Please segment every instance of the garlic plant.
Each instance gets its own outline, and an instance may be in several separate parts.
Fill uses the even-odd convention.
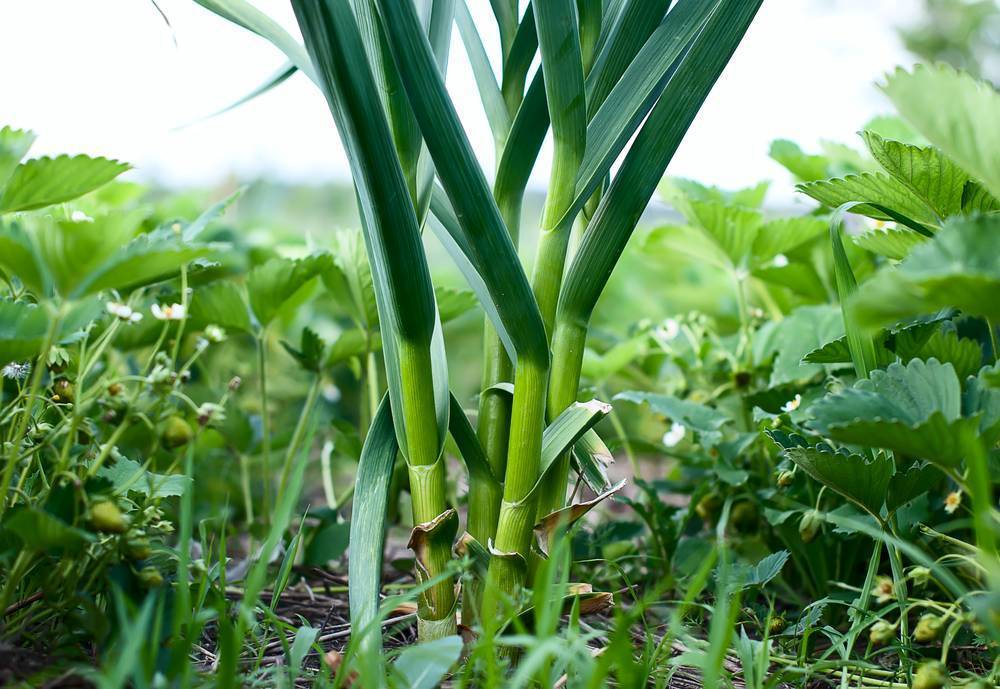
[[[389,392],[369,431],[358,474],[350,546],[350,590],[353,627],[369,647],[379,643],[376,621],[389,476],[398,453],[407,464],[413,500],[416,576],[423,589],[419,611],[420,634],[425,639],[455,633],[457,604],[452,551],[459,529],[459,515],[446,500],[444,442],[448,432],[456,439],[469,473],[468,516],[463,546],[488,572],[464,596],[462,618],[494,621],[517,609],[518,596],[545,549],[549,526],[578,518],[584,507],[563,513],[571,465],[600,497],[612,493],[601,463],[608,453],[591,427],[609,410],[605,404],[578,404],[582,359],[590,315],[671,157],[761,5],[762,0],[537,0],[522,8],[516,0],[490,0],[502,46],[501,63],[492,65],[464,0],[291,0],[305,46],[245,0],[197,0],[201,5],[272,42],[290,60],[287,70],[303,71],[325,94],[349,158],[376,292]],[[449,390],[444,345],[421,235],[426,226],[439,237],[476,293],[486,315],[483,375],[476,431]],[[453,23],[460,31],[492,131],[499,162],[491,185],[480,165],[444,84]],[[517,255],[521,201],[550,126],[555,150],[531,279]],[[580,238],[578,251],[568,251],[575,232]],[[541,67],[531,72],[537,52]]]

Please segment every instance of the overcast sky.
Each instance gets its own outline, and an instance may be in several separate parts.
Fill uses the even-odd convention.
[[[159,0],[172,25],[166,25],[149,0],[3,0],[0,11],[0,123],[30,128],[40,134],[33,153],[85,152],[121,158],[137,166],[132,178],[178,185],[211,184],[233,173],[245,179],[265,175],[295,182],[316,182],[347,178],[347,164],[324,100],[312,84],[299,74],[265,96],[222,116],[179,129],[247,93],[284,62],[278,51],[264,41],[220,19],[189,0]],[[725,186],[748,185],[764,177],[775,181],[772,201],[791,198],[787,175],[766,157],[770,140],[789,137],[810,148],[823,138],[853,143],[857,129],[872,115],[888,111],[886,102],[873,84],[891,67],[912,62],[901,46],[893,28],[915,18],[919,0],[765,0],[762,10],[688,135],[667,172]],[[456,33],[448,86],[487,172],[493,168],[491,139],[466,59]],[[499,51],[488,0],[468,0],[492,54]],[[297,34],[288,0],[255,0],[255,4]],[[544,185],[548,165],[535,171],[535,183]]]

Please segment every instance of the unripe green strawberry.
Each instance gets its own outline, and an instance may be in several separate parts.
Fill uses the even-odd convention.
[[[940,633],[942,626],[942,621],[938,616],[931,613],[927,613],[920,618],[914,632],[914,638],[921,643],[927,643],[932,641],[937,638]]]
[[[912,689],[941,689],[947,685],[948,681],[948,677],[946,669],[943,664],[938,661],[929,661],[920,665],[913,678]]]
[[[128,523],[126,518],[117,505],[110,501],[102,501],[91,505],[90,515],[91,524],[99,531],[107,533],[124,533],[128,527]]]
[[[771,634],[778,634],[785,630],[787,626],[787,622],[783,615],[778,615],[771,618],[768,622],[768,632]]]
[[[163,585],[164,580],[162,575],[156,567],[148,566],[142,569],[138,574],[138,577],[143,586],[150,588],[156,588]]]
[[[758,512],[756,506],[752,503],[748,501],[742,501],[733,506],[731,516],[731,523],[738,531],[746,533],[751,531],[758,525]]]
[[[152,553],[149,541],[145,538],[135,538],[137,539],[130,540],[127,546],[129,557],[135,560],[143,560],[149,557]]]
[[[814,509],[805,513],[801,519],[799,525],[799,532],[801,540],[805,543],[809,543],[815,538],[819,531],[824,520],[822,516],[818,511]]]
[[[883,620],[880,620],[871,626],[869,637],[873,645],[883,645],[893,640],[896,635],[896,626]]]
[[[162,442],[165,447],[169,449],[175,449],[185,445],[190,442],[193,436],[193,432],[191,427],[185,419],[178,415],[175,415],[168,418],[164,425],[161,437]]]
[[[710,522],[714,520],[718,513],[722,505],[722,498],[716,493],[711,493],[702,497],[696,505],[695,510],[699,517],[706,522]]]
[[[75,391],[73,385],[66,378],[59,378],[53,385],[53,401],[64,403],[71,403],[75,401]]]

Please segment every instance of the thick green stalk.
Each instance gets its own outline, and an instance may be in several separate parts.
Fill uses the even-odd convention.
[[[539,476],[542,432],[544,428],[544,418],[548,370],[544,362],[525,360],[516,367],[510,433],[503,499],[501,505],[493,556],[490,560],[488,598],[484,614],[492,616],[495,612],[495,600],[490,600],[492,595],[513,596],[523,584],[526,572],[526,560],[534,523],[536,498],[532,490]]]
[[[532,277],[532,287],[547,333],[551,338],[571,233],[572,223],[567,223],[552,229],[544,229],[544,218],[552,214],[551,210],[560,200],[552,198],[557,194],[550,185],[550,193],[543,218],[543,227],[539,234],[537,252]]]
[[[399,352],[402,392],[402,418],[407,446],[406,453],[415,528],[432,522],[447,510],[445,463],[439,447],[430,351],[426,344],[400,341]],[[440,622],[452,616],[452,624],[426,625],[422,628],[438,630],[443,637],[455,632],[453,619],[455,606],[454,583],[450,577],[430,588],[420,598],[418,616],[422,622]],[[451,558],[451,540],[438,539],[429,534],[425,551],[426,560],[417,564],[417,576],[421,581],[439,576],[445,571]]]
[[[585,151],[587,136],[587,119],[583,64],[575,0],[533,0],[547,103],[553,134],[554,154],[532,281],[532,286],[547,334],[551,338],[569,241],[574,218],[562,219],[572,205],[575,197],[577,176]]]
[[[510,402],[508,394],[488,389],[500,382],[509,382],[512,374],[512,366],[492,326],[487,322],[484,329],[484,362],[477,428],[477,434],[494,476],[503,476],[506,470],[510,417]],[[468,532],[481,543],[486,544],[495,537],[502,496],[502,487],[492,482],[477,480],[470,476],[468,504]]]
[[[513,365],[492,323],[487,318],[484,325],[484,358],[477,424],[477,434],[495,477],[503,477],[506,471],[511,409],[511,401],[508,395],[489,390],[498,383],[513,382]],[[468,528],[471,535],[484,544],[495,538],[502,496],[502,491],[492,484],[485,484],[470,478]],[[515,247],[517,243],[521,205],[519,195],[516,202],[498,205]]]
[[[556,325],[552,343],[553,356],[548,397],[547,413],[550,421],[576,401],[581,373],[586,339],[587,329],[582,322],[561,318]],[[541,486],[537,512],[538,519],[564,506],[570,466],[570,457],[567,453],[557,459],[551,468],[548,478]]]

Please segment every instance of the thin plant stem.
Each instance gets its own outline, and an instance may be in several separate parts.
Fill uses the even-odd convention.
[[[10,453],[6,461],[0,485],[0,516],[4,515],[7,505],[7,495],[16,466],[18,462],[20,447],[26,433],[35,405],[35,399],[38,394],[47,367],[46,364],[49,352],[55,342],[64,314],[64,306],[60,305],[48,328],[42,348],[31,373],[31,380],[26,397],[28,401],[23,411],[19,417],[18,422],[10,442]]]
[[[267,378],[267,352],[266,339],[267,333],[265,328],[256,339],[258,359],[261,424],[261,454],[263,466],[264,483],[263,500],[263,514],[265,520],[269,520],[272,488],[271,463],[270,453],[271,447],[269,405]]]
[[[322,381],[322,376],[317,373],[314,377],[313,381],[308,390],[306,399],[303,405],[291,439],[286,452],[279,485],[279,494],[283,493],[286,488],[294,460],[298,451],[317,400],[319,391]]]

